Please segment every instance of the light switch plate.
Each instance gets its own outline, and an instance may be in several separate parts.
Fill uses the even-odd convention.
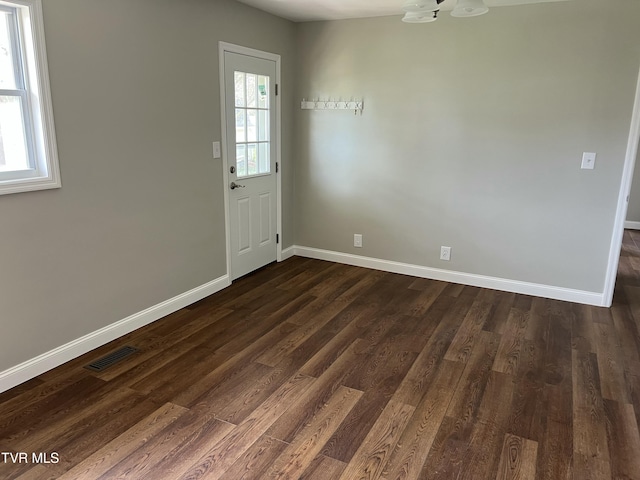
[[[217,142],[213,142],[213,158],[216,159],[221,158],[221,146],[220,142],[216,141]]]
[[[595,165],[596,155],[596,153],[590,152],[584,152],[582,158],[581,169],[594,169]]]

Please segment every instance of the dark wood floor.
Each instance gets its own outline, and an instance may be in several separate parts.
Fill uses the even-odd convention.
[[[233,284],[230,288],[0,395],[0,452],[28,453],[29,463],[0,462],[0,478],[131,479],[339,479],[383,478],[396,479],[640,479],[640,232],[626,232],[613,308],[604,309],[434,281],[299,258],[269,266]],[[82,367],[123,345],[135,346],[141,351],[99,374]],[[32,453],[58,454],[59,463],[32,464]]]

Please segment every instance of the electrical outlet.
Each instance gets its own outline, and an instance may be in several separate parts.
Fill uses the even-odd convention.
[[[354,234],[354,247],[356,247],[361,248],[363,245],[363,238],[361,234]]]
[[[582,158],[581,169],[594,169],[595,165],[596,155],[596,153],[592,152],[584,152]]]
[[[440,259],[446,261],[450,261],[451,257],[451,247],[445,246],[441,246]]]

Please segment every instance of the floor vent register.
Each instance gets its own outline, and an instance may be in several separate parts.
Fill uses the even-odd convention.
[[[99,372],[103,371],[111,366],[133,354],[139,350],[134,347],[129,346],[125,346],[85,366],[85,368],[90,370]]]

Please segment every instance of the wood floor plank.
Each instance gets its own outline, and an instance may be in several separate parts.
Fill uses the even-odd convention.
[[[522,349],[523,355],[520,359],[517,376],[516,375],[507,431],[511,434],[536,441],[540,440],[544,435],[544,421],[546,417],[545,406],[545,385],[539,373],[545,355],[531,340],[525,340]]]
[[[113,440],[129,430],[135,428],[137,424],[158,409],[158,405],[148,399],[141,401],[136,396],[132,396],[126,401],[115,404],[110,410],[106,410],[102,406],[93,420],[77,424],[63,436],[58,436],[55,441],[56,449],[65,452],[58,464],[49,465],[47,469],[51,478],[57,478],[90,455],[99,450],[107,443]],[[50,440],[38,448],[38,450],[46,450],[50,444]]]
[[[397,397],[409,405],[417,406],[436,375],[448,349],[475,297],[467,296],[452,304],[447,301],[442,302],[447,307],[443,310],[436,309],[432,312],[434,321],[438,321],[438,326],[417,358],[398,388]]]
[[[175,404],[167,403],[128,430],[76,465],[60,477],[61,480],[71,480],[83,478],[97,478],[121,461],[146,444],[148,440],[187,413],[188,410]]]
[[[489,331],[482,331],[466,365],[449,404],[445,418],[442,423],[434,440],[434,447],[429,453],[422,473],[434,479],[442,479],[455,478],[462,473],[465,461],[471,453],[471,439],[474,426],[478,420],[484,396],[484,391],[487,385],[498,346],[499,336]]]
[[[479,332],[477,341],[473,349],[452,397],[446,413],[447,416],[462,420],[469,423],[476,418],[483,399],[485,389],[488,384],[490,372],[495,361],[500,339],[496,334],[487,331]]]
[[[82,436],[89,432],[95,433],[101,426],[105,418],[114,415],[119,416],[126,415],[128,410],[135,408],[137,404],[143,403],[145,399],[138,393],[128,389],[122,389],[110,392],[107,398],[90,401],[76,409],[62,415],[53,417],[50,421],[39,425],[37,429],[26,436],[16,438],[11,444],[20,451],[40,451],[46,448],[51,438],[56,438],[56,443],[60,448],[71,443],[77,443]],[[154,405],[148,401],[143,411]],[[67,450],[67,456],[71,453]]]
[[[405,317],[398,317],[380,340],[369,339],[372,345],[363,361],[364,368],[357,370],[353,370],[342,380],[342,384],[361,391],[373,391],[391,397],[416,359],[417,354],[411,350],[412,338],[402,335]]]
[[[29,469],[23,474],[19,476],[15,477],[14,476],[15,480],[54,480],[58,478],[58,476],[52,474],[49,468],[43,464],[39,464],[34,467]]]
[[[264,402],[248,417],[235,428],[226,436],[212,445],[191,467],[188,471],[183,474],[181,478],[199,478],[205,476],[212,479],[220,478],[248,449],[264,435],[269,427],[286,412],[288,403],[301,394],[313,384],[314,379],[301,375],[297,375],[281,387]]]
[[[189,407],[196,403],[204,396],[205,396],[221,382],[230,377],[235,376],[239,367],[253,361],[268,347],[290,333],[292,328],[298,328],[286,322],[275,326],[257,340],[252,342],[239,350],[222,364],[188,386],[178,393],[173,400],[175,403]]]
[[[388,403],[390,398],[388,393],[373,392],[365,392],[365,393],[327,443],[322,452],[326,456],[348,463],[356,452],[359,446],[375,423],[383,413],[385,407]]]
[[[446,416],[442,423],[434,440],[434,444],[423,469],[423,474],[428,474],[430,478],[439,479],[455,478],[461,474],[465,459],[470,455],[470,443],[474,425],[477,421],[485,390],[498,346],[499,336],[489,331],[482,331],[461,376],[448,407]]]
[[[542,378],[545,383],[551,385],[569,385],[568,381],[572,376],[571,339],[572,311],[568,309],[566,303],[553,300],[545,300],[540,302],[545,311],[541,314],[547,318],[547,331],[545,341],[545,350],[542,372],[543,376]]]
[[[405,427],[414,411],[415,407],[391,400],[365,438],[342,474],[340,479],[368,479],[372,480],[380,478],[392,452],[395,448]]]
[[[508,375],[493,371],[490,371],[484,394],[478,411],[477,420],[474,422],[469,442],[469,455],[463,459],[461,471],[463,471],[462,479],[494,478],[497,472],[504,437],[508,423],[509,411],[507,406],[511,404],[514,387],[512,378]]]
[[[246,343],[248,334],[256,338],[260,334],[250,327],[255,325],[257,319],[270,317],[280,310],[290,308],[290,302],[298,299],[295,293],[277,290],[269,295],[263,302],[248,308],[236,310],[230,317],[233,321],[217,322],[210,327],[195,333],[185,341],[196,344],[218,353],[229,350],[230,345],[239,339],[242,343]]]
[[[441,295],[446,288],[448,284],[445,282],[423,279],[416,279],[416,281],[412,282],[408,288],[416,290],[421,293],[407,306],[407,314],[412,316],[421,317],[427,314],[427,313],[433,304]]]
[[[640,428],[640,372],[636,372],[626,371],[625,378],[627,379],[631,400],[631,404],[633,407],[636,418],[636,422]]]
[[[624,284],[624,290],[628,303],[628,307],[631,314],[637,325],[640,320],[640,286]]]
[[[266,477],[283,479],[297,480],[316,456],[320,453],[324,445],[361,397],[363,392],[346,387],[340,386],[322,408],[313,418],[294,438],[291,443],[274,462]]]
[[[169,367],[164,369],[163,375],[158,378],[147,377],[141,381],[134,384],[130,388],[144,392],[154,401],[160,404],[173,399],[177,395],[184,391],[184,389],[193,384],[199,379],[216,369],[226,361],[226,356],[208,351],[206,348],[197,347],[183,355],[184,358]],[[192,368],[185,370],[180,368],[184,363],[192,364]]]
[[[333,480],[338,479],[346,467],[346,464],[332,458],[320,455],[315,458],[301,475],[299,480]]]
[[[483,290],[483,292],[493,292],[493,296],[479,297],[480,298],[486,298],[493,306],[492,312],[485,321],[483,329],[501,335],[504,333],[509,316],[511,310],[514,306],[517,296],[516,294],[509,292],[503,292],[491,290]],[[527,311],[528,309],[520,311]]]
[[[480,300],[476,300],[465,317],[463,322],[452,341],[450,346],[445,355],[445,360],[466,362],[468,359],[475,343],[477,337],[482,330],[485,322],[490,315],[492,310],[492,304]]]
[[[496,480],[535,480],[536,476],[537,452],[537,442],[536,442],[512,435],[508,434],[505,437]]]
[[[0,393],[0,407],[8,404],[12,400],[18,397],[29,397],[33,396],[34,392],[38,391],[46,382],[40,378],[35,377],[7,391]]]
[[[331,273],[337,269],[341,268],[340,266],[328,261],[321,261],[304,259],[307,261],[303,264],[303,268],[297,268],[293,269],[292,274],[285,278],[278,279],[277,289],[288,290],[302,291],[306,292],[315,285],[320,282],[325,281],[331,277]]]
[[[604,399],[604,405],[609,453],[612,477],[616,479],[631,479],[640,478],[640,436],[633,406],[629,404],[623,404],[612,400]]]
[[[153,343],[142,345],[136,342],[135,348],[140,348],[139,352],[131,356],[131,360],[117,363],[103,372],[91,372],[92,375],[102,380],[110,382],[110,385],[122,387],[129,387],[135,383],[142,382],[146,378],[156,379],[159,377],[158,372],[162,372],[165,367],[174,363],[179,358],[195,348],[197,346],[186,342],[178,342],[175,344],[168,342],[163,338],[156,338]]]
[[[221,480],[248,480],[265,478],[269,469],[273,463],[281,454],[288,445],[288,444],[268,436],[263,435],[221,476]]]
[[[580,455],[582,472],[591,471],[597,472],[608,468],[609,463],[609,449],[606,430],[606,421],[598,371],[596,354],[582,354],[573,350],[573,430],[574,456]]]
[[[287,380],[291,375],[287,376],[288,372],[275,369],[255,362],[251,362],[238,369],[238,374],[227,378],[219,383],[195,404],[191,408],[204,412],[212,412],[217,418],[230,423],[238,424],[243,420],[261,403]]]
[[[332,319],[329,313],[320,322],[310,322],[297,328],[293,331],[285,338],[272,347],[267,350],[259,357],[255,361],[271,367],[275,366],[318,331],[327,323]]]
[[[605,324],[596,324],[595,328],[597,351],[597,357],[602,397],[605,399],[614,400],[621,403],[630,403],[630,397],[624,374],[624,363],[622,357],[622,346],[616,335],[614,326]]]
[[[634,370],[640,372],[640,337],[639,324],[634,321],[627,305],[622,306],[613,306],[611,309],[612,318],[614,326],[614,330],[621,345],[624,365],[628,369]]]
[[[198,458],[197,454],[209,448],[209,442],[213,442],[222,438],[232,430],[233,426],[217,420],[211,416],[199,415],[192,412],[188,412],[156,434],[143,446],[122,460],[100,476],[98,480],[140,478],[158,478],[159,473],[167,478],[177,478],[177,474],[189,468],[190,464]]]
[[[46,431],[55,431],[55,425],[67,425],[74,420],[75,415],[83,415],[101,401],[108,401],[111,394],[120,396],[123,392],[110,391],[105,382],[88,377],[71,387],[74,387],[67,397],[57,407],[45,412],[46,415],[37,414],[38,410],[30,410],[22,411],[15,417],[10,418],[7,423],[0,426],[3,438],[9,441],[17,447],[29,438],[41,435]]]
[[[462,363],[443,360],[431,386],[416,408],[401,436],[397,446],[384,469],[383,476],[391,478],[418,478],[440,425],[445,415],[447,407],[460,379],[464,367]]]
[[[428,478],[431,480],[447,480],[460,477],[465,457],[469,456],[470,447],[469,443],[470,425],[462,419],[456,419],[446,416],[441,423],[430,450],[422,470],[422,478]]]
[[[286,282],[279,282],[278,287],[285,290],[292,290],[308,292],[317,285],[326,283],[329,279],[344,275],[344,272],[348,270],[342,265],[326,261],[314,262],[313,268],[306,272],[302,272]]]
[[[384,339],[372,347],[366,358],[362,360],[367,367],[361,370],[354,370],[342,380],[341,384],[367,393],[353,409],[351,413],[345,420],[328,443],[331,446],[322,452],[326,455],[345,462],[349,462],[356,450],[358,445],[362,442],[385,406],[396,390],[415,360],[417,355],[411,351],[412,338],[404,336],[400,334],[407,319],[411,321],[413,317],[400,317],[396,323],[389,329]]]
[[[584,478],[574,474],[575,472],[574,468],[573,437],[573,431],[572,426],[551,420],[545,420],[544,430],[545,434],[541,436],[538,442],[538,460],[536,472],[538,479],[543,480],[573,480],[573,478]]]
[[[574,305],[573,308],[575,313],[572,323],[572,349],[584,353],[597,353],[595,330],[590,307],[579,305]]]
[[[292,323],[302,325],[310,322],[315,323],[321,321],[328,321],[343,310],[357,299],[363,293],[378,283],[378,276],[366,276],[352,283],[347,290],[342,290],[334,287],[331,291],[331,295],[319,298],[308,305],[308,307],[291,316],[288,321]]]
[[[591,458],[581,453],[575,452],[573,458],[573,463],[572,467],[573,473],[573,478],[578,478],[588,480],[608,480],[612,478],[610,464],[607,462],[598,458]]]
[[[336,316],[332,321],[341,321],[340,317],[346,317],[342,328],[334,334],[332,338],[308,358],[300,368],[300,372],[313,377],[318,377],[332,365],[349,346],[357,340],[375,315],[375,308],[368,307],[360,308],[347,309]],[[331,321],[326,326],[330,328]]]
[[[359,359],[365,356],[370,347],[366,341],[358,339],[354,342],[321,376],[316,379],[311,387],[288,406],[287,415],[283,416],[273,423],[266,433],[273,437],[286,442],[290,444],[297,435],[313,418],[316,413],[322,410],[325,404],[342,384],[342,379],[350,373],[354,364],[359,363]]]
[[[529,317],[527,313],[517,309],[511,308],[502,334],[500,343],[493,368],[496,371],[509,374],[513,374],[517,371],[519,359],[520,359],[525,338],[525,334]]]

